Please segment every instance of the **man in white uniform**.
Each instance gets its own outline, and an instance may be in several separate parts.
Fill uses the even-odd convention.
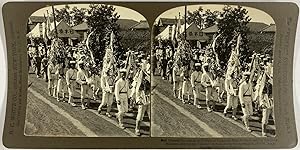
[[[110,112],[111,111],[111,107],[113,103],[113,95],[114,79],[113,73],[111,69],[107,69],[109,70],[102,70],[104,71],[102,76],[101,79],[102,96],[102,100],[100,106],[98,108],[98,113],[100,114],[102,109],[106,104],[107,106],[107,110],[106,114],[109,118],[110,117],[112,116]]]
[[[194,103],[192,104],[198,108],[202,108],[201,107],[199,103],[200,94],[202,86],[201,83],[202,72],[201,71],[201,63],[195,63],[195,70],[191,75],[191,83],[193,91],[194,99]]]
[[[76,62],[74,61],[70,61],[69,68],[66,73],[66,81],[68,89],[68,93],[69,97],[68,103],[72,106],[75,107],[76,105],[73,100],[74,93],[74,89],[76,77],[77,73],[75,69],[75,66]]]
[[[206,62],[203,66],[203,73],[201,78],[201,82],[205,89],[206,93],[205,96],[206,94],[206,103],[208,112],[212,112],[214,107],[214,103],[212,99],[212,90],[213,82],[211,73],[210,73],[208,68],[209,66]]]
[[[57,69],[54,64],[55,63],[50,62],[50,64],[49,64],[47,69],[49,70],[47,70],[48,76],[48,92],[49,96],[55,96],[56,87],[55,85],[57,84],[53,83],[56,81],[56,77],[55,74],[57,70]]]
[[[150,82],[149,82],[145,80],[144,79],[143,83],[136,92],[137,94],[136,103],[138,106],[138,113],[136,119],[136,124],[135,133],[136,135],[140,135],[140,125],[143,120],[146,111],[149,117],[149,121],[150,119]]]
[[[126,78],[126,74],[127,70],[125,69],[121,69],[120,72],[121,78],[116,82],[115,89],[115,95],[117,103],[118,112],[117,117],[119,122],[119,126],[123,129],[125,129],[123,121],[123,118],[126,112],[128,112],[128,98],[129,84],[127,79]]]
[[[253,116],[253,108],[252,104],[253,90],[251,82],[249,82],[250,78],[250,72],[244,72],[244,80],[239,87],[239,97],[242,108],[243,114],[243,120],[247,131],[250,132],[251,132],[249,125],[249,119],[252,114]]]
[[[237,110],[238,102],[238,81],[236,80],[237,76],[236,72],[233,72],[230,76],[226,76],[225,83],[225,88],[227,95],[227,104],[224,110],[224,116],[226,116],[228,112],[227,113],[228,109],[232,108],[232,118],[235,120],[237,120],[236,114]]]
[[[87,92],[87,80],[86,71],[84,70],[84,66],[83,61],[79,61],[78,64],[79,68],[78,69],[77,76],[76,80],[79,85],[80,83],[81,89],[81,93],[80,91],[81,97],[81,106],[84,111],[86,108],[85,104],[85,100]],[[88,104],[86,105],[89,105],[89,101],[88,99]]]

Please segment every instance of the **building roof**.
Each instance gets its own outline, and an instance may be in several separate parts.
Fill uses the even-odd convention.
[[[264,23],[258,22],[250,22],[247,24],[247,28],[248,26],[251,32],[259,32],[263,30],[264,28],[268,27],[268,25]],[[217,25],[213,25],[213,26],[206,28],[202,30],[205,33],[214,33],[218,32],[218,27]]]
[[[129,28],[134,30],[149,29],[150,28],[148,22],[145,20],[141,20],[141,21],[137,23],[131,27]]]
[[[263,29],[267,27],[268,27],[268,25],[264,23],[260,22],[250,22],[247,24],[247,28],[248,26],[251,32],[259,32]]]
[[[276,32],[276,25],[274,24],[272,24],[270,25],[265,28],[260,31],[264,33],[269,32]]]
[[[79,31],[81,31],[88,30],[89,28],[87,23],[85,22],[82,23],[71,28],[74,30]]]
[[[124,29],[125,30],[129,29],[134,25],[138,23],[137,21],[130,19],[118,19],[116,23],[120,26],[120,29]]]
[[[214,33],[218,32],[218,26],[216,24],[212,26],[204,29],[203,28],[202,32],[207,33]]]
[[[30,16],[28,19],[28,24],[41,23],[46,21],[46,18],[43,16]],[[50,18],[50,22],[53,22],[54,18],[53,20],[53,17],[48,17]]]
[[[168,25],[172,25],[176,24],[176,19],[166,18],[160,18],[159,21],[159,25],[163,26]],[[181,24],[184,24],[184,19],[180,19]]]

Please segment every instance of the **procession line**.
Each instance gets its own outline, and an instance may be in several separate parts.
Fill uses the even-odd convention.
[[[244,126],[240,123],[229,118],[225,117],[222,113],[214,112],[214,113],[228,121],[231,122],[231,123],[236,125],[244,130],[248,132]],[[262,137],[260,135],[254,132],[251,132],[250,134],[256,137]],[[205,94],[201,92],[199,93],[205,96]]]
[[[163,100],[171,105],[177,109],[181,113],[192,120],[193,121],[200,127],[203,129],[205,129],[205,131],[213,137],[222,137],[224,136],[220,134],[216,131],[207,125],[207,124],[200,120],[195,116],[188,111],[182,107],[178,105],[171,100],[167,97],[156,90],[154,90],[157,95],[163,99]]]
[[[89,111],[100,117],[105,120],[109,122],[119,128],[119,126],[117,122],[112,120],[112,119],[107,118],[109,117],[105,117],[102,115],[98,114],[98,112],[94,110],[87,109],[87,111]],[[129,130],[125,128],[123,131],[124,131],[131,136],[136,137],[135,133],[134,133]]]
[[[84,134],[89,137],[98,137],[98,135],[92,131],[87,127],[84,125],[78,120],[74,118],[69,114],[67,112],[60,108],[56,105],[52,103],[40,94],[32,89],[32,88],[27,89],[36,97],[38,98],[48,105],[55,111],[63,116],[68,120]]]
[[[150,123],[148,122],[142,122],[141,125],[145,126],[149,126],[150,128]],[[126,114],[126,116],[133,117],[135,116],[131,114]],[[78,90],[74,90],[79,93],[81,92]],[[102,117],[104,116],[99,115]],[[107,119],[107,118],[103,117],[106,119]],[[92,111],[91,110],[91,112],[92,112]],[[113,114],[113,113],[112,112],[112,114]],[[109,120],[110,119],[108,119],[108,120]]]

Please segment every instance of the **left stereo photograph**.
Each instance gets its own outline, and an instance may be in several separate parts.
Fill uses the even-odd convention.
[[[24,136],[94,137],[126,137],[135,136],[150,137],[150,130],[150,30],[148,22],[141,14],[131,9],[114,5],[98,4],[64,4],[44,7],[36,11],[28,18],[26,35],[27,41],[28,71],[28,87],[26,116],[24,130]]]

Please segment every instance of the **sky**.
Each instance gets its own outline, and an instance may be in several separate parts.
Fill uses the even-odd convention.
[[[275,23],[271,16],[266,13],[265,12],[258,9],[253,8],[249,7],[245,7],[248,11],[248,15],[252,18],[251,22],[262,22],[268,24],[273,24]],[[117,9],[116,10],[122,19],[132,19],[136,21],[145,20],[144,16],[134,10],[123,7],[117,6],[113,6]],[[179,15],[179,11],[181,15],[184,15],[184,6],[181,7],[177,7],[169,10],[161,14],[158,18],[176,18],[174,17]],[[217,11],[222,11],[223,6],[225,5],[213,5],[205,4],[203,5],[188,5],[187,7],[188,11],[192,11],[196,10],[201,6],[202,6],[204,10],[209,9],[212,11],[219,10]],[[44,12],[46,14],[47,9],[49,13],[53,12],[51,7],[46,7],[41,9],[40,9],[33,13],[32,16],[44,16]],[[79,8],[89,8],[89,4],[68,4],[71,8],[75,6]],[[56,5],[55,8],[60,9],[64,7],[64,5]],[[237,6],[232,5],[235,7]]]
[[[126,8],[124,7],[116,6],[112,5],[117,9],[115,11],[119,14],[121,19],[132,19],[136,21],[145,20],[147,20],[141,14],[131,9]],[[49,14],[50,13],[52,13],[52,9],[50,5],[49,7],[45,7],[36,11],[31,15],[34,16],[44,16],[44,14],[46,14],[48,9]],[[68,4],[70,7],[71,8],[76,6],[78,8],[89,8],[89,4]],[[56,5],[54,6],[56,9],[60,9],[64,7],[66,5]]]
[[[253,8],[249,7],[242,7],[245,8],[247,11],[248,9],[248,15],[253,19],[249,22],[260,22],[268,24],[275,24],[275,23],[271,16],[266,13],[265,12],[258,9]],[[158,18],[175,18],[176,15],[178,19],[179,11],[182,19],[182,15],[184,15],[184,6],[180,7],[177,7],[169,10],[160,15]],[[196,10],[201,6],[204,10],[209,9],[212,11],[218,10],[216,11],[222,11],[222,7],[223,9],[224,5],[210,5],[206,4],[206,5],[188,5],[187,8],[188,11],[192,11]],[[232,6],[236,7],[237,6],[232,5]]]

